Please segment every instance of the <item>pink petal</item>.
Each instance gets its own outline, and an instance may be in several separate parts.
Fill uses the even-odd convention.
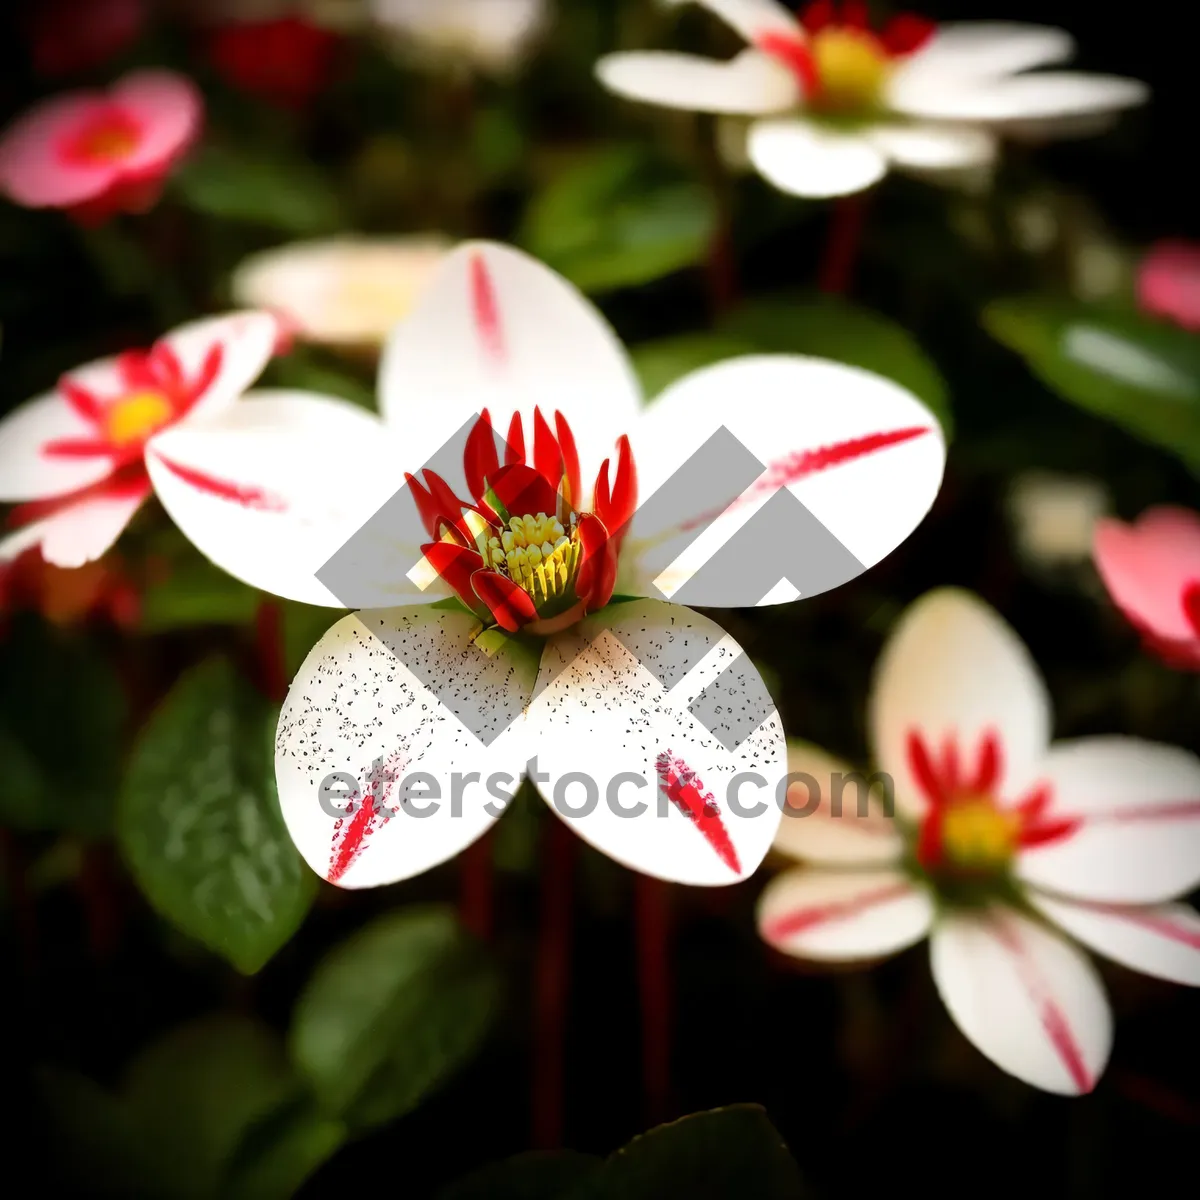
[[[111,99],[141,122],[143,135],[137,149],[119,164],[123,173],[143,174],[164,170],[185,151],[199,131],[203,117],[203,100],[196,86],[183,75],[161,70],[146,70],[128,74],[110,92]]]
[[[1123,610],[1131,622],[1163,639],[1175,641],[1195,640],[1197,633],[1184,608],[1183,597],[1188,585],[1200,579],[1200,515],[1183,508],[1163,505],[1146,511],[1132,525],[1108,518],[1097,523],[1094,551],[1096,565],[1115,603]]]
[[[1138,299],[1144,312],[1168,319],[1190,330],[1200,330],[1200,245],[1178,241],[1166,241],[1153,247],[1140,266],[1137,278]]]

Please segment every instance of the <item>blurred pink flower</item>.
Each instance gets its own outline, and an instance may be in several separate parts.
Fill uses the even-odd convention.
[[[37,75],[56,77],[84,71],[107,62],[134,42],[145,26],[147,14],[145,0],[44,0],[30,18],[28,29],[33,67]]]
[[[1155,316],[1166,318],[1189,330],[1200,331],[1200,245],[1181,241],[1163,241],[1153,247],[1140,266],[1137,279],[1138,300],[1144,311]]]
[[[49,98],[22,115],[0,137],[0,189],[18,204],[33,208],[63,208],[85,224],[97,224],[119,211],[144,212],[158,201],[166,175],[195,139],[203,117],[203,100],[189,79],[167,71],[147,70],[128,74],[106,92],[79,91]]]
[[[1200,671],[1200,515],[1183,508],[1164,506],[1148,509],[1132,525],[1110,518],[1097,524],[1094,545],[1095,564],[1113,601],[1143,636],[1149,649],[1172,666]]]

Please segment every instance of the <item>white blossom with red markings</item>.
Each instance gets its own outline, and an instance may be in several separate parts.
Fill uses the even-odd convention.
[[[923,519],[940,485],[946,448],[936,420],[911,394],[888,380],[839,364],[789,355],[740,358],[695,373],[645,407],[628,355],[596,310],[566,281],[518,251],[491,243],[467,243],[449,256],[412,314],[394,331],[381,364],[381,403],[386,420],[404,441],[405,502],[417,504],[426,532],[409,561],[380,539],[357,556],[365,571],[337,591],[343,606],[363,609],[334,626],[303,665],[280,715],[276,764],[282,809],[295,842],[312,868],[345,888],[376,886],[416,875],[453,856],[487,831],[524,774],[577,833],[619,862],[650,875],[697,885],[729,885],[751,874],[765,855],[780,818],[785,755],[782,732],[760,675],[719,625],[668,597],[700,578],[699,570],[778,494],[789,490],[864,570],[895,548]],[[724,426],[763,468],[750,486],[711,478],[689,508],[653,518],[640,503],[669,481]],[[773,604],[796,596],[734,579],[707,603]],[[718,737],[692,710],[709,702],[726,714],[760,713],[739,738]],[[746,773],[759,775],[738,805],[729,790]],[[274,540],[264,533],[256,554],[270,557]],[[320,799],[350,798],[331,811]]]
[[[1091,1092],[1107,1063],[1112,1021],[1099,977],[1077,942],[1135,971],[1194,986],[1200,985],[1200,915],[1178,900],[1200,884],[1200,759],[1180,749],[1123,737],[1097,737],[1051,744],[1049,698],[1027,650],[997,614],[970,593],[942,589],[919,600],[900,621],[879,663],[870,706],[876,764],[893,780],[895,815],[884,812],[877,776],[871,793],[840,790],[852,771],[811,746],[790,747],[792,815],[781,822],[775,849],[806,864],[778,874],[759,899],[759,931],[772,946],[795,957],[832,961],[873,960],[930,938],[932,970],[942,999],[964,1034],[996,1065],[1033,1086],[1067,1095]]]
[[[996,155],[996,133],[1076,132],[1102,126],[1119,110],[1145,102],[1146,86],[1124,78],[1059,71],[1030,71],[1071,57],[1072,38],[1058,29],[1003,23],[965,23],[940,26],[912,14],[898,15],[880,30],[873,29],[862,0],[815,0],[799,18],[775,0],[696,0],[728,23],[750,46],[727,63],[669,52],[628,52],[608,55],[597,64],[598,77],[610,90],[633,100],[681,109],[751,118],[745,149],[750,161],[766,179],[783,191],[813,199],[855,193],[877,183],[891,167],[918,173],[954,172],[988,167]]]
[[[343,401],[294,393],[262,392],[244,396],[278,348],[281,329],[274,316],[248,311],[197,321],[177,329],[146,351],[131,351],[69,371],[53,389],[0,420],[0,500],[17,503],[7,517],[11,531],[0,542],[0,563],[38,546],[47,563],[73,568],[98,559],[110,548],[153,490],[170,509],[193,495],[222,509],[280,512],[290,506],[261,481],[261,464],[275,454],[287,461],[298,437],[307,444],[310,427],[319,423],[328,448],[360,444],[367,428],[381,431],[378,421]],[[266,583],[253,559],[218,541],[211,556],[252,584]]]

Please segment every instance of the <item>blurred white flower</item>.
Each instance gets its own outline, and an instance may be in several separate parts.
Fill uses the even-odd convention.
[[[784,870],[764,890],[757,909],[760,933],[774,948],[800,958],[831,962],[872,961],[929,939],[931,969],[942,1000],[964,1035],[999,1068],[1044,1091],[1076,1096],[1093,1090],[1109,1058],[1113,1022],[1100,978],[1081,945],[1144,975],[1200,986],[1200,915],[1180,900],[1200,884],[1200,759],[1186,750],[1126,737],[1088,737],[1051,744],[1052,711],[1046,689],[1026,648],[999,615],[970,593],[945,588],[919,599],[900,620],[878,663],[868,708],[877,774],[870,779],[803,743],[789,745],[791,819],[782,820],[774,849],[809,865]],[[890,786],[894,814],[869,790]],[[845,802],[842,785],[853,782],[857,804]]]
[[[382,344],[399,321],[406,317],[424,287],[453,245],[448,238],[432,234],[391,239],[345,238],[296,243],[269,250],[246,259],[233,274],[232,289],[240,304],[279,312],[288,319],[301,340],[350,347],[376,347]]]
[[[490,73],[500,74],[520,66],[534,41],[543,32],[550,15],[549,0],[368,0],[371,14],[377,24],[398,37],[413,54],[426,61],[465,63]]]
[[[876,31],[861,0],[814,0],[799,19],[777,0],[697,0],[745,38],[747,47],[727,63],[670,52],[616,53],[602,58],[596,68],[601,82],[618,95],[661,106],[752,118],[747,151],[761,175],[782,191],[812,199],[854,194],[875,184],[891,169],[939,176],[976,187],[996,156],[998,134],[1034,138],[1095,132],[1121,110],[1144,102],[1149,90],[1136,80],[1073,72],[1032,70],[1069,59],[1074,47],[1071,37],[1059,29],[1006,23],[963,23],[940,26],[911,14],[900,14]]]
[[[1009,513],[1019,551],[1034,566],[1045,568],[1079,565],[1090,560],[1096,523],[1111,511],[1108,490],[1096,480],[1041,472],[1029,472],[1014,480],[1009,497]]]

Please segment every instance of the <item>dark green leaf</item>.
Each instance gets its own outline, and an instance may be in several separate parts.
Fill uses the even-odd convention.
[[[341,221],[340,206],[324,175],[302,159],[277,157],[259,152],[242,152],[228,146],[209,145],[182,166],[174,181],[187,205],[210,216],[254,223],[295,235],[309,235],[336,231]]]
[[[603,1166],[566,1194],[565,1200],[658,1200],[666,1196],[685,1196],[693,1200],[802,1200],[809,1194],[789,1151],[761,1108],[745,1104],[690,1116],[642,1135],[607,1160]]]
[[[690,334],[641,344],[631,349],[631,356],[646,398],[651,399],[659,395],[669,386],[693,371],[733,357],[755,353],[756,347],[751,340],[718,334]]]
[[[833,298],[814,299],[799,294],[754,301],[734,312],[720,326],[719,333],[750,341],[760,353],[790,353],[815,356],[857,366],[893,380],[910,390],[930,408],[949,439],[953,430],[947,386],[932,361],[904,329],[884,316]]]
[[[105,659],[77,635],[59,631],[30,616],[16,622],[0,648],[0,822],[16,828],[100,835],[111,829],[127,705],[120,681]]]
[[[569,1151],[555,1152],[534,1152],[520,1155],[500,1163],[491,1165],[461,1180],[440,1194],[438,1200],[557,1200],[592,1174],[601,1166],[603,1160],[595,1156]]]
[[[310,1176],[336,1153],[346,1140],[348,1131],[341,1121],[319,1113],[308,1098],[299,1104],[285,1109],[256,1127],[242,1144],[224,1182],[221,1200],[290,1200]]]
[[[297,349],[287,356],[275,360],[270,367],[269,385],[290,388],[338,397],[372,411],[377,407],[374,389],[348,370],[316,360],[313,355]]]
[[[994,302],[984,313],[984,323],[993,336],[1020,355],[1044,384],[1067,400],[1113,422],[1138,438],[1174,452],[1194,471],[1200,472],[1200,339],[1179,328],[1132,313],[1049,297],[1031,296]]]
[[[497,981],[480,948],[462,931],[452,909],[422,907],[389,914],[370,924],[333,951],[317,969],[297,1004],[291,1032],[292,1055],[327,1109],[343,1116],[353,1128],[368,1128],[405,1114],[456,1071],[481,1045],[498,1004]]]
[[[267,1120],[300,1097],[303,1090],[274,1034],[243,1018],[218,1017],[204,1019],[174,1031],[142,1053],[131,1067],[124,1091],[125,1106],[137,1131],[142,1151],[163,1195],[206,1198],[230,1195],[223,1183],[239,1147],[258,1123]]]
[[[520,241],[530,252],[566,276],[584,291],[597,292],[641,285],[697,263],[705,257],[716,227],[715,205],[708,190],[693,181],[666,174],[639,147],[617,145],[586,153],[556,177],[537,197],[528,212]]]
[[[181,680],[143,731],[128,770],[118,814],[118,832],[123,852],[141,888],[163,916],[249,974],[258,971],[293,934],[308,910],[317,881],[294,849],[282,819],[275,790],[272,751],[274,712],[222,662],[212,662],[197,668]]]
[[[260,602],[260,594],[223,571],[195,552],[172,564],[165,578],[147,587],[143,594],[141,625],[143,632],[152,633],[209,625],[242,625],[252,621]]]

